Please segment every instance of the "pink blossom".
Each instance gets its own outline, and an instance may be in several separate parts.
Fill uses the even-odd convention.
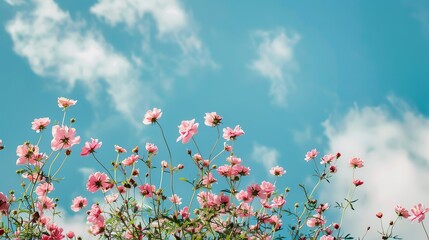
[[[246,133],[241,129],[242,128],[238,125],[236,125],[234,129],[232,129],[229,127],[223,129],[223,138],[226,140],[235,140],[236,138],[237,137],[242,135]]]
[[[138,162],[139,156],[140,155],[133,155],[135,154],[131,155],[131,156],[127,158],[122,161],[122,164],[126,166],[130,166],[134,164],[137,160]]]
[[[335,240],[335,237],[331,235],[325,235],[321,236],[320,240]]]
[[[395,211],[397,215],[401,217],[408,218],[410,217],[410,215],[407,209],[406,209],[399,205],[398,205],[395,207]]]
[[[213,127],[218,125],[221,124],[222,117],[215,112],[210,112],[212,113],[206,113],[205,118],[204,116],[205,122],[204,120],[205,125]]]
[[[51,210],[55,208],[55,204],[52,199],[46,196],[39,196],[37,203],[36,201],[36,206],[40,213],[43,213],[44,210]]]
[[[335,159],[336,159],[337,155],[335,154],[328,154],[324,156],[323,156],[320,163],[323,164],[327,164],[331,162]]]
[[[276,215],[272,215],[272,216],[268,218],[263,222],[269,223],[274,226],[275,226],[275,229],[280,229],[282,225],[282,220]]]
[[[70,232],[67,232],[66,236],[71,239],[74,238],[75,235],[73,231],[68,231]]]
[[[235,175],[232,171],[232,167],[229,165],[225,165],[223,166],[219,166],[216,170],[220,175],[225,177],[229,177],[233,175]]]
[[[38,133],[42,130],[44,130],[50,123],[50,119],[46,117],[47,118],[40,118],[34,119],[34,121],[32,123],[32,129],[36,131]]]
[[[270,173],[275,176],[281,176],[285,174],[287,172],[281,167],[278,166],[271,168]]]
[[[207,187],[210,187],[212,183],[218,182],[217,181],[213,176],[211,172],[207,173],[209,174],[203,176],[202,180],[202,184]]]
[[[0,213],[7,215],[9,207],[9,201],[6,195],[3,194],[3,192],[0,192]]]
[[[106,203],[109,203],[107,204],[111,203],[116,202],[117,198],[118,200],[119,194],[117,193],[113,194],[112,194],[105,196],[105,199]]]
[[[353,179],[353,184],[357,187],[364,184],[364,182],[363,181],[359,179],[355,179],[354,181]]]
[[[100,148],[102,144],[102,142],[99,142],[98,139],[95,139],[91,138],[91,142],[86,142],[84,147],[83,147],[81,152],[81,156],[87,156],[92,153],[94,153],[96,149]]]
[[[179,196],[175,194],[173,195],[168,199],[173,203],[178,205],[182,204],[181,200],[183,199],[179,197]]]
[[[246,188],[247,193],[253,197],[258,197],[262,199],[268,198],[267,197],[267,195],[258,184],[252,184]]]
[[[416,205],[410,210],[412,215],[408,218],[412,221],[417,220],[419,223],[425,219],[425,212],[426,214],[429,210],[429,208],[425,208],[420,202],[418,205]]]
[[[44,196],[48,193],[54,190],[56,188],[54,188],[52,183],[50,183],[44,182],[46,183],[42,183],[35,189],[36,193],[39,197]]]
[[[239,192],[234,196],[238,199],[237,200],[245,202],[250,202],[253,198],[253,196],[246,191],[242,190]]]
[[[190,215],[189,211],[189,207],[187,206],[185,206],[181,211],[180,209],[179,213],[183,220],[184,219],[189,219]]]
[[[79,211],[87,206],[87,199],[81,196],[76,196],[72,201],[71,210],[75,211],[73,212],[77,212]]]
[[[323,204],[321,204],[316,208],[316,212],[320,214],[321,214],[328,209],[329,209],[329,204],[327,203]]]
[[[109,177],[105,174],[103,173],[97,172],[95,173],[90,175],[88,180],[87,183],[87,190],[92,193],[93,193],[100,189],[103,191],[106,191],[112,187]]]
[[[253,215],[253,209],[248,203],[244,202],[243,202],[237,207],[236,211],[239,217],[249,217]]]
[[[161,167],[164,169],[168,168],[168,163],[164,160],[162,161],[161,162]]]
[[[262,190],[266,193],[268,197],[273,193],[275,189],[275,185],[272,184],[272,183],[265,181],[263,181],[260,186]]]
[[[364,163],[363,160],[359,159],[361,158],[353,157],[350,161],[349,163],[351,167],[356,168],[361,168],[365,165],[362,164]]]
[[[117,145],[114,145],[115,150],[118,154],[127,152],[125,149]]]
[[[35,165],[37,161],[39,158],[39,150],[38,146],[33,145],[27,142],[22,145],[19,145],[17,148],[16,153],[19,158],[17,159],[16,164],[19,165],[27,164],[31,164]]]
[[[286,199],[285,201],[283,196],[276,196],[278,197],[274,197],[272,201],[272,207],[276,207],[280,208],[281,207],[286,203]]]
[[[62,233],[63,231],[64,230],[56,225],[57,224],[52,223],[48,223],[47,225],[47,229],[49,232],[50,233],[46,235],[44,234],[41,239],[44,240],[61,240],[65,237]]]
[[[232,152],[233,148],[233,147],[229,145],[225,142],[224,145],[224,150],[228,152]]]
[[[197,123],[195,123],[195,119],[191,119],[193,120],[186,121],[182,121],[181,123],[182,124],[178,126],[180,135],[177,139],[177,142],[181,140],[182,140],[182,143],[185,144],[189,142],[189,141],[193,136],[194,135],[198,133],[198,128],[199,124]]]
[[[250,173],[250,168],[246,167],[242,165],[233,165],[232,168],[232,176],[240,175],[241,176],[248,176]]]
[[[153,110],[148,110],[144,116],[143,120],[143,124],[147,125],[152,124],[156,122],[161,118],[162,114],[161,109],[155,108],[151,109]]]
[[[307,221],[307,226],[310,227],[314,227],[324,225],[326,221],[325,220],[323,216],[319,214],[315,214],[314,216]]]
[[[319,153],[316,149],[312,149],[312,150],[306,153],[305,157],[305,161],[307,161],[307,162],[316,157]]]
[[[93,204],[91,208],[92,209],[88,211],[87,221],[92,224],[100,226],[104,226],[104,218],[102,214],[102,211],[98,204]]]
[[[336,173],[337,171],[337,167],[334,165],[330,165],[329,170],[330,173]]]
[[[142,185],[138,187],[141,193],[144,197],[148,198],[152,197],[152,196],[155,191],[155,187],[153,184],[152,186],[148,184],[143,184],[145,185]]]
[[[152,143],[146,143],[146,146],[145,147],[148,153],[148,154],[155,155],[156,155],[158,151],[158,147]]]
[[[229,156],[227,159],[228,162],[232,165],[237,165],[241,164],[242,161],[241,158],[240,158],[233,156]]]
[[[76,131],[74,128],[70,128],[66,126],[59,127],[61,126],[57,125],[56,125],[52,127],[52,132],[53,138],[51,142],[51,149],[55,151],[61,149],[67,149],[71,147],[76,144],[80,144],[80,136],[75,137]]]
[[[62,97],[59,97],[58,100],[58,105],[61,109],[62,108],[66,109],[67,107],[75,105],[77,102],[77,100],[74,100]]]

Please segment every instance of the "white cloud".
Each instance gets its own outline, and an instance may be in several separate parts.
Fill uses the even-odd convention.
[[[173,42],[180,48],[182,55],[178,64],[177,71],[183,74],[188,72],[191,67],[196,66],[216,66],[211,59],[209,53],[195,32],[195,27],[188,14],[178,0],[149,0],[145,1],[133,0],[100,0],[91,8],[91,12],[100,18],[105,20],[109,24],[113,26],[123,23],[130,29],[138,29],[143,36],[144,45],[143,49],[148,49],[149,41],[147,37],[150,33],[150,26],[146,25],[145,16],[151,16],[156,24],[159,40]],[[170,60],[174,60],[178,57],[169,55]]]
[[[257,43],[257,58],[251,63],[250,68],[256,71],[264,77],[270,82],[270,89],[269,93],[273,98],[274,104],[283,105],[286,103],[286,97],[288,90],[292,85],[292,78],[291,74],[297,67],[294,57],[294,48],[301,38],[298,34],[287,34],[283,28],[271,31],[257,31],[253,34],[254,39]]]
[[[252,151],[251,158],[255,161],[262,164],[266,170],[267,175],[269,171],[272,167],[279,165],[278,164],[279,153],[275,148],[271,148],[263,145],[255,144],[254,145]]]
[[[6,3],[13,6],[21,5],[25,2],[22,0],[5,0]]]
[[[110,96],[116,110],[123,114],[128,118],[133,119],[135,114],[144,102],[143,96],[149,96],[149,89],[138,80],[139,72],[135,70],[135,66],[125,57],[115,51],[111,45],[106,42],[99,32],[85,26],[85,21],[74,21],[67,12],[61,10],[53,0],[33,0],[34,8],[20,11],[16,15],[12,20],[7,23],[6,29],[12,38],[15,52],[28,60],[33,71],[40,76],[50,77],[61,82],[65,82],[70,90],[77,83],[82,83],[88,91],[87,98],[96,103],[101,86],[107,86],[107,92]]]
[[[69,216],[63,208],[57,207],[57,212],[61,212],[60,216],[57,215],[53,218],[56,225],[62,228],[63,228],[63,234],[65,234],[70,231],[74,232],[76,236],[79,236],[83,238],[81,239],[96,239],[98,238],[92,235],[88,232],[89,227],[86,223],[86,214],[84,213],[73,214],[72,216]],[[52,216],[49,217],[52,219]]]
[[[363,233],[367,227],[372,226],[368,237],[371,239],[380,238],[377,232],[380,228],[379,221],[374,215],[380,211],[384,213],[384,226],[386,227],[389,220],[395,220],[394,208],[398,203],[408,209],[420,202],[429,207],[429,181],[427,181],[429,158],[427,151],[429,144],[429,118],[411,110],[402,102],[393,98],[389,98],[397,111],[399,116],[391,114],[387,107],[353,107],[339,122],[327,121],[324,124],[326,135],[329,141],[329,152],[340,152],[344,155],[339,162],[339,171],[331,183],[322,189],[322,197],[331,200],[331,202],[340,201],[344,198],[352,180],[352,171],[347,165],[348,160],[353,156],[357,156],[365,161],[365,167],[356,171],[356,177],[365,181],[364,185],[358,188],[356,197],[360,200],[356,203],[356,211],[349,211],[344,223],[349,226],[348,230],[353,231],[354,237]],[[415,223],[411,224],[408,220],[402,220],[395,226],[394,233],[404,238],[423,239],[424,235],[420,224]]]

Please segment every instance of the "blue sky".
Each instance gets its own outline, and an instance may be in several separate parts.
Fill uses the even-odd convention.
[[[26,140],[37,141],[37,134],[30,129],[33,118],[48,116],[59,121],[63,115],[56,105],[56,97],[63,96],[79,100],[67,115],[77,117],[76,129],[84,142],[92,136],[102,141],[101,158],[114,159],[113,145],[118,144],[130,150],[137,145],[142,148],[147,140],[163,147],[159,132],[140,123],[147,108],[158,107],[164,111],[162,123],[177,160],[186,164],[186,149],[194,147],[174,142],[178,136],[177,127],[181,120],[196,118],[200,125],[200,134],[195,138],[207,152],[211,146],[203,139],[215,139],[216,131],[202,125],[204,113],[214,111],[224,116],[223,127],[240,124],[247,134],[237,142],[237,153],[253,171],[248,183],[269,178],[267,169],[275,165],[283,166],[289,172],[278,185],[281,189],[287,186],[297,190],[287,202],[291,204],[299,199],[298,182],[310,183],[311,169],[302,158],[309,149],[316,148],[323,153],[342,152],[346,163],[351,156],[361,157],[367,164],[360,177],[366,182],[360,192],[361,199],[359,208],[368,210],[355,215],[351,214],[349,219],[354,235],[360,236],[376,212],[381,211],[388,215],[397,203],[409,208],[419,202],[429,205],[427,173],[429,160],[426,151],[429,141],[429,104],[427,93],[429,86],[429,5],[425,1],[355,2],[336,1],[326,2],[292,1],[249,2],[245,1],[149,1],[139,4],[131,0],[67,1],[35,1],[5,0],[0,3],[0,71],[1,75],[0,98],[1,107],[0,136],[6,147],[0,154],[3,166],[0,170],[1,191],[6,192],[16,184],[15,148]],[[66,209],[74,195],[84,194],[85,172],[100,168],[92,160],[77,156],[83,142],[75,150],[63,173],[66,180],[57,188]],[[349,183],[351,171],[344,165],[338,176],[338,181],[324,187],[321,196],[332,203],[344,196],[344,185]],[[403,221],[397,229],[404,237],[418,237],[420,226]],[[48,144],[50,137],[47,131],[44,139]],[[160,154],[159,161],[167,157]],[[375,230],[378,223],[371,223]]]

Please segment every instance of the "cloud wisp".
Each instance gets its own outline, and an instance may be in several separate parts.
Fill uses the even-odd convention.
[[[338,172],[332,181],[322,191],[322,198],[326,198],[333,202],[343,199],[352,181],[352,171],[347,164],[348,160],[353,156],[359,157],[365,161],[365,166],[357,171],[355,177],[364,180],[364,185],[358,188],[356,195],[359,200],[355,205],[357,211],[349,211],[345,219],[345,225],[354,226],[349,229],[357,238],[356,234],[363,234],[369,225],[372,229],[368,236],[372,239],[378,237],[377,229],[381,228],[379,219],[374,216],[378,212],[383,212],[385,224],[396,219],[394,207],[398,204],[409,209],[419,202],[429,206],[429,197],[427,175],[429,164],[429,157],[426,152],[429,144],[429,118],[411,110],[401,101],[391,101],[399,113],[399,117],[394,117],[387,107],[353,107],[339,122],[327,121],[323,124],[329,145],[329,152],[341,152],[343,156],[338,166]],[[395,226],[394,233],[405,238],[423,239],[424,237],[420,224],[412,223],[405,219],[401,221]]]
[[[141,105],[149,101],[141,96],[152,96],[152,99],[156,98],[150,89],[139,80],[139,73],[132,62],[118,52],[107,42],[99,32],[86,26],[84,21],[75,21],[52,0],[34,0],[30,8],[18,11],[13,19],[7,23],[6,30],[12,38],[15,52],[19,55],[27,59],[33,72],[43,77],[48,77],[46,81],[56,81],[66,85],[68,89],[72,89],[78,83],[83,85],[87,91],[87,97],[90,101],[97,102],[97,97],[103,86],[107,87],[106,91],[112,100],[113,105],[116,110],[131,119],[136,118],[135,114]]]
[[[295,46],[299,41],[301,37],[297,34],[287,34],[283,28],[270,31],[257,31],[253,33],[253,39],[257,44],[257,58],[250,63],[250,68],[258,73],[268,80],[270,84],[269,94],[272,98],[273,103],[279,105],[286,105],[286,96],[290,87],[293,86],[292,73],[297,70],[298,65],[294,57],[294,50]]]
[[[280,155],[278,151],[274,148],[258,144],[254,144],[253,147],[251,155],[252,160],[259,163],[263,165],[265,169],[267,174],[268,174],[270,169],[273,167],[278,165],[278,159]]]

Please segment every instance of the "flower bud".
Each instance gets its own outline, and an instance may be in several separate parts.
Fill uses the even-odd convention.
[[[132,149],[132,152],[138,154],[139,149],[137,145],[136,147]]]
[[[65,151],[65,155],[68,156],[70,155],[72,151],[69,149],[68,149]]]
[[[179,170],[184,168],[184,165],[182,164],[178,164],[177,168],[179,169]]]
[[[71,118],[70,121],[70,123],[75,123],[76,121],[76,119],[75,118]]]
[[[376,214],[377,219],[378,217],[380,220],[383,216],[383,213],[379,212]]]

